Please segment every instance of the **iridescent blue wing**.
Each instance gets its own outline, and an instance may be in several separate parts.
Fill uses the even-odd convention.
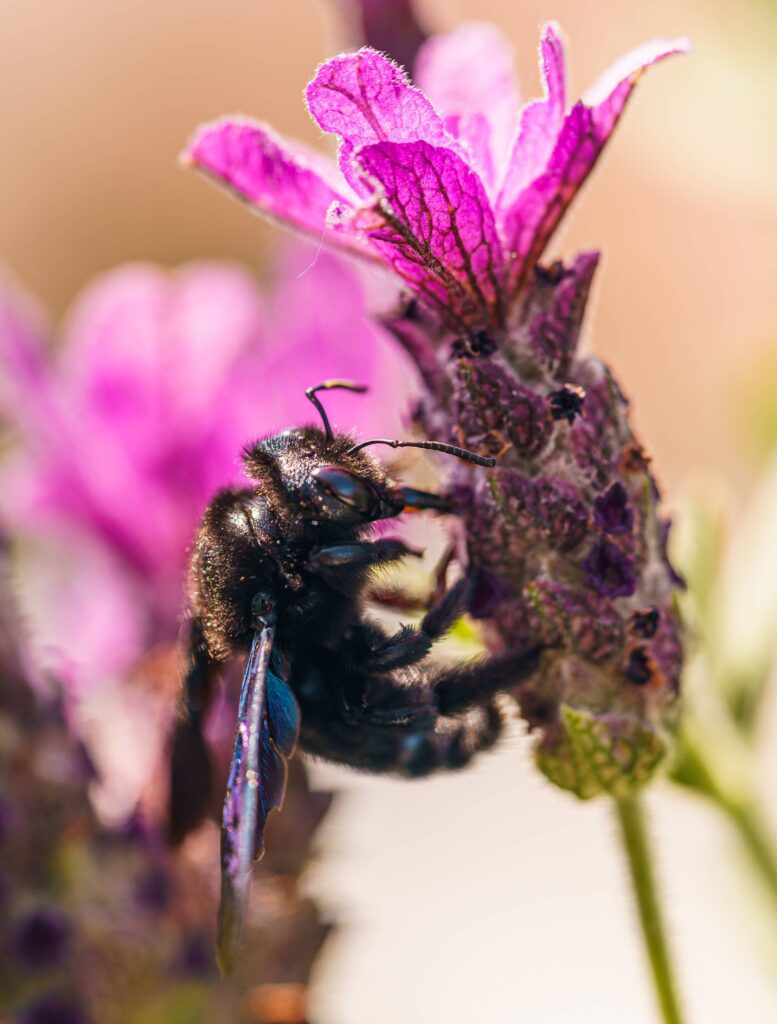
[[[288,675],[285,660],[279,652],[273,650],[274,624],[260,624],[254,635],[242,683],[235,740],[223,811],[222,842],[222,879],[218,929],[218,960],[222,973],[230,972],[239,949],[252,875],[253,862],[264,853],[264,825],[269,812],[282,804],[286,783],[287,770],[286,761],[295,748],[299,729],[299,709],[287,682]]]

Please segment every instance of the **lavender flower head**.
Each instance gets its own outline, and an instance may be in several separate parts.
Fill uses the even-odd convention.
[[[306,92],[310,113],[321,129],[339,136],[337,166],[301,145],[283,141],[265,125],[235,116],[201,127],[187,147],[186,161],[263,213],[349,254],[391,268],[409,293],[383,322],[413,358],[425,389],[413,416],[424,435],[498,457],[497,469],[475,474],[463,469],[453,485],[459,496],[468,570],[479,580],[470,614],[483,620],[490,645],[499,648],[534,637],[557,646],[545,655],[540,673],[516,694],[524,718],[537,735],[538,765],[552,781],[584,798],[603,791],[620,794],[645,781],[663,756],[665,728],[672,722],[682,658],[679,623],[672,600],[679,581],[665,557],[667,522],[661,518],[649,458],[631,430],[627,401],[607,366],[577,349],[598,253],[583,253],[567,264],[539,262],[554,230],[599,157],[644,69],[688,47],[685,40],[649,42],[616,63],[580,100],[569,107],[562,37],[552,24],[543,30],[540,53],[545,95],[519,109],[510,50],[496,29],[476,23],[424,42],[413,66],[416,87],[393,61],[370,48],[336,57],[321,65]]]
[[[261,1003],[269,993],[295,1007],[298,1020],[305,1019],[310,971],[332,928],[314,902],[301,892],[300,877],[313,853],[320,824],[330,808],[332,793],[311,790],[302,762],[291,762],[286,814],[268,834],[267,856],[256,872],[257,899],[240,972],[226,982],[217,981],[214,959],[218,880],[216,870],[217,829],[205,830],[175,856],[167,848],[163,827],[150,816],[139,814],[121,829],[107,828],[96,817],[88,797],[95,773],[59,701],[41,698],[29,679],[19,643],[24,631],[12,602],[4,555],[0,552],[0,1020],[23,1024],[120,1024],[134,1019],[156,1024],[179,1020],[225,1024],[239,1020],[247,999]]]

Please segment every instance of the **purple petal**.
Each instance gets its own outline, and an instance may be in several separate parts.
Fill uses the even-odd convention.
[[[634,559],[613,542],[603,537],[595,542],[589,554],[582,564],[582,568],[586,573],[586,585],[601,595],[609,597],[630,596],[634,593],[637,583]]]
[[[514,57],[512,48],[501,32],[491,24],[475,22],[463,25],[454,32],[431,37],[420,49],[415,69],[415,80],[445,118],[447,128],[465,143],[486,183],[492,188],[501,178],[517,120],[518,92],[514,72]]]
[[[184,152],[183,160],[213,179],[238,198],[249,201],[255,211],[320,240],[327,229],[327,212],[334,203],[346,209],[351,206],[349,190],[337,188],[330,179],[336,176],[336,169],[325,159],[299,145],[283,141],[267,126],[241,118],[232,117],[218,120],[200,127]],[[328,234],[329,243],[364,256],[371,255],[357,240],[343,233]]]
[[[546,167],[563,122],[566,105],[565,60],[563,38],[557,26],[549,24],[544,27],[540,45],[540,68],[545,94],[544,98],[528,104],[522,111],[519,129],[509,160],[509,164],[499,199],[499,209],[507,209],[520,194]]]
[[[515,294],[529,268],[535,265],[564,213],[592,169],[617,122],[639,76],[646,67],[667,56],[687,51],[686,40],[660,41],[645,45],[621,60],[586,96],[586,101],[577,102],[558,129],[558,103],[539,112],[526,127],[527,141],[524,155],[530,170],[525,173],[519,163],[512,165],[499,204],[502,233],[512,261],[508,285],[509,294]],[[545,38],[553,41],[555,57],[547,67],[548,105],[554,95],[563,102],[562,64],[559,39],[549,34]],[[518,193],[517,188],[529,179],[529,172],[533,180]],[[543,162],[545,167],[538,176],[533,177]],[[554,130],[557,134],[549,153]]]
[[[19,966],[28,971],[44,971],[60,965],[66,959],[71,943],[72,927],[67,917],[56,907],[44,907],[33,911],[19,921],[13,929],[10,936],[10,950]]]
[[[614,534],[623,534],[631,532],[634,521],[634,514],[630,504],[626,490],[620,481],[616,481],[603,493],[594,498],[594,521],[605,533]]]
[[[420,141],[412,143],[381,143],[361,149],[356,158],[367,176],[375,185],[381,195],[370,219],[364,220],[366,233],[397,273],[449,320],[471,328],[498,321],[501,304],[500,270],[503,259],[492,210],[480,179],[455,152]]]
[[[442,119],[422,92],[411,86],[403,70],[383,55],[369,48],[364,48],[354,54],[341,55],[323,64],[307,88],[306,95],[310,113],[324,131],[338,134],[342,141],[339,156],[341,170],[354,189],[362,195],[368,194],[368,190],[360,179],[359,167],[353,164],[352,157],[360,147],[388,141],[399,143],[423,140],[433,145],[457,149],[456,141],[449,134]]]
[[[605,139],[611,133],[633,89],[641,75],[648,67],[668,56],[690,52],[690,41],[686,38],[652,40],[636,48],[616,61],[583,95],[582,102],[592,110],[593,120],[599,137]]]
[[[387,54],[401,66],[409,70],[413,69],[417,52],[426,37],[426,33],[417,19],[414,0],[393,0],[389,3],[384,0],[358,0],[352,6],[352,15],[361,21],[361,36],[369,47]]]

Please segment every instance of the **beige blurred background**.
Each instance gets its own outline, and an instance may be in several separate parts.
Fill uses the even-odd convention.
[[[588,324],[588,345],[612,362],[627,391],[636,396],[636,419],[671,497],[692,471],[709,466],[745,493],[757,469],[757,449],[743,424],[741,382],[775,361],[777,198],[777,4],[769,0],[587,0],[435,0],[424,5],[429,24],[442,28],[475,16],[496,21],[514,40],[525,97],[537,93],[536,48],[539,22],[555,17],[568,34],[575,93],[581,91],[619,54],[655,35],[688,34],[695,53],[647,73],[610,148],[554,247],[559,253],[600,246],[606,254]],[[347,790],[326,837],[327,855],[310,882],[346,923],[320,973],[320,1019],[329,1024],[436,1022],[648,1024],[656,1019],[607,806],[581,807],[547,785],[529,769],[526,740],[516,734],[499,753],[463,776],[416,785],[358,778],[330,768],[322,776]],[[134,0],[126,4],[81,0],[0,0],[0,257],[59,315],[88,276],[130,258],[174,263],[193,257],[236,257],[260,269],[280,235],[176,164],[176,154],[197,122],[234,110],[261,116],[285,132],[314,141],[300,95],[316,64],[344,39],[324,0]],[[736,850],[705,808],[661,787],[652,795],[666,887],[692,1022],[777,1021],[777,942],[759,913],[759,894],[736,875]]]

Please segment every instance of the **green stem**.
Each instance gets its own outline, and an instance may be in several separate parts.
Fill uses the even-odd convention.
[[[759,873],[777,904],[777,858],[770,834],[754,806],[743,804],[739,805],[727,803],[723,807],[739,834],[752,859],[759,870]]]
[[[621,836],[636,897],[642,931],[652,971],[655,988],[664,1024],[683,1024],[674,981],[668,944],[661,913],[643,809],[639,796],[633,795],[614,799],[621,832]]]
[[[738,833],[751,860],[777,907],[777,851],[774,838],[764,820],[756,799],[751,793],[737,791],[727,792],[720,783],[707,755],[698,745],[686,738],[682,746],[684,777],[675,780],[705,797],[722,811]]]

